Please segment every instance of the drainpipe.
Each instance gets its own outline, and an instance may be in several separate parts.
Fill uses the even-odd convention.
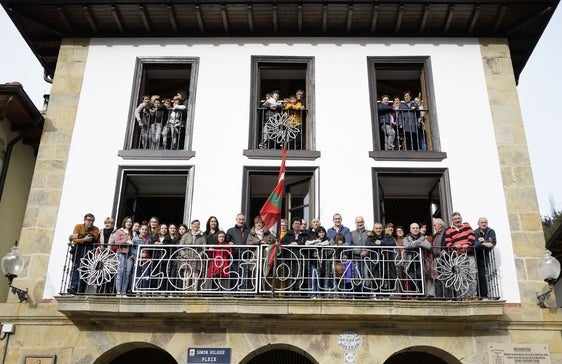
[[[33,123],[24,130],[21,131],[19,135],[9,142],[4,156],[4,160],[0,174],[0,203],[2,199],[10,161],[12,152],[15,144],[22,140],[28,133],[38,128],[41,128],[44,120],[40,114],[33,117]],[[26,94],[23,91],[23,89],[20,84],[16,90],[16,93],[20,95],[20,99],[23,93],[27,99],[22,101],[26,104],[32,105]],[[7,103],[6,108],[9,107],[9,103],[11,103],[11,96]],[[5,115],[0,115],[1,120]],[[7,85],[8,87],[12,87],[12,85]]]
[[[9,164],[12,152],[14,147],[16,143],[23,139],[25,135],[24,133],[17,135],[13,140],[10,141],[8,145],[4,156],[4,160],[0,176],[0,203],[3,196],[3,191],[5,184],[7,176]]]

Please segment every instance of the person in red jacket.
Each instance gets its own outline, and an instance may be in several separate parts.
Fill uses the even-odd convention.
[[[229,290],[230,270],[234,249],[230,246],[234,243],[228,241],[226,238],[226,233],[222,230],[217,233],[217,239],[214,245],[211,245],[206,251],[209,260],[207,270],[207,279],[204,285],[204,288],[210,290]]]
[[[457,294],[459,298],[473,298],[477,296],[476,271],[476,261],[473,248],[475,237],[474,232],[470,225],[466,222],[463,223],[461,214],[455,211],[452,215],[452,219],[453,225],[445,231],[445,242],[447,247],[459,254],[467,254],[469,273],[465,278],[468,284],[468,289],[462,289]]]

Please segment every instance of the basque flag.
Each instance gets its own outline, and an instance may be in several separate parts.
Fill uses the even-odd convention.
[[[282,152],[282,161],[279,173],[278,182],[275,188],[268,198],[264,205],[260,211],[260,216],[267,228],[271,230],[277,223],[280,218],[282,203],[284,192],[285,164],[286,160],[287,149],[286,144]],[[274,261],[277,250],[279,232],[278,230],[276,240],[273,247],[271,247],[269,257],[269,267],[271,267]]]

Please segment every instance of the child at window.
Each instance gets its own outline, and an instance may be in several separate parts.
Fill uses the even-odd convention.
[[[140,104],[136,107],[135,112],[135,119],[140,129],[140,149],[148,149],[148,132],[150,113],[149,111],[152,106],[150,96],[144,95]]]

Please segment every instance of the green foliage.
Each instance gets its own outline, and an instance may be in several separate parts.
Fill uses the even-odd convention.
[[[542,218],[542,222],[545,239],[547,242],[551,238],[554,233],[562,223],[562,210],[557,210],[553,209],[550,216],[545,216]]]

